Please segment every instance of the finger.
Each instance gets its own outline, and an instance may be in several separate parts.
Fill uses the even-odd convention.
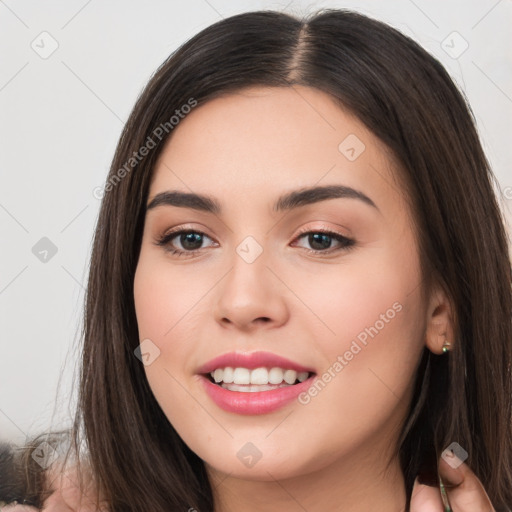
[[[76,512],[71,508],[70,508],[64,500],[59,492],[55,492],[48,497],[45,501],[43,505],[42,512]]]
[[[410,508],[410,512],[444,512],[444,509],[440,493],[439,488],[421,484],[419,483],[418,478],[416,478],[414,484],[411,500]]]
[[[450,450],[445,450],[441,457],[439,465],[439,472],[444,484],[452,512],[496,512],[481,482],[469,467]]]
[[[102,508],[95,500],[95,488],[88,474],[85,475],[84,487],[80,486],[79,482],[80,478],[76,467],[72,468],[64,468],[61,466],[56,466],[50,470],[48,475],[53,493],[44,503],[43,512],[72,512],[76,511],[85,512],[98,512],[109,509]]]

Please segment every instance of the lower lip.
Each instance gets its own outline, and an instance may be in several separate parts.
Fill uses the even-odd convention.
[[[212,383],[207,377],[200,375],[201,382],[210,398],[221,408],[226,411],[239,414],[252,415],[264,414],[272,412],[283,407],[298,397],[301,393],[306,391],[311,385],[315,375],[310,376],[307,380],[297,384],[271,390],[258,392],[244,392],[230,391],[217,384]]]

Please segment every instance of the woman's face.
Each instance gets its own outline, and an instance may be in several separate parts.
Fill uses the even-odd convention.
[[[249,479],[268,480],[301,475],[333,465],[383,465],[392,453],[412,395],[412,385],[425,340],[427,305],[421,300],[422,282],[418,251],[406,196],[396,180],[396,170],[382,143],[356,118],[338,108],[327,94],[311,88],[257,88],[213,100],[191,111],[174,130],[155,168],[147,204],[160,194],[175,192],[208,196],[219,208],[209,212],[202,201],[165,197],[147,211],[142,245],[134,282],[135,305],[145,372],[157,402],[182,439],[213,471]],[[294,193],[317,187],[338,187],[337,198],[324,191],[295,197]],[[157,245],[157,240],[178,229],[189,233],[167,237],[166,245]],[[211,368],[219,385],[204,375]],[[228,355],[225,361],[208,363],[221,355]],[[261,357],[243,359],[258,351]],[[170,250],[187,252],[179,257]]]

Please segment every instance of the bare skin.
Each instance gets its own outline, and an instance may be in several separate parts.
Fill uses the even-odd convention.
[[[256,88],[207,102],[181,121],[161,155],[150,187],[148,205],[157,194],[173,190],[213,195],[223,208],[216,214],[167,205],[148,210],[134,285],[134,293],[140,340],[149,338],[161,353],[145,370],[152,391],[171,423],[190,448],[204,460],[215,488],[216,512],[274,510],[341,510],[348,512],[374,509],[395,512],[405,508],[405,488],[394,447],[411,398],[413,378],[424,346],[439,355],[444,341],[454,339],[450,303],[440,286],[424,301],[418,250],[407,197],[396,179],[397,168],[382,143],[354,117],[338,108],[326,94],[306,87]],[[266,350],[313,368],[319,377],[332,369],[339,355],[348,353],[352,342],[373,325],[379,332],[332,377],[326,387],[306,404],[294,402],[275,412],[247,417],[222,410],[204,393],[197,370],[203,363],[225,352]],[[351,197],[326,200],[277,214],[271,207],[279,196],[293,190],[322,185],[343,185],[365,194],[376,205]],[[179,258],[155,242],[174,228],[201,234],[197,251],[183,246],[179,234],[167,243],[167,247],[189,253]],[[325,229],[355,241],[349,249],[333,237],[328,249],[319,250],[301,230],[312,234]],[[242,464],[236,454],[250,441],[263,456],[252,468]],[[250,235],[263,252],[249,264],[236,249]],[[341,142],[354,135],[364,144],[364,151],[347,151]],[[429,489],[415,492],[423,500]]]

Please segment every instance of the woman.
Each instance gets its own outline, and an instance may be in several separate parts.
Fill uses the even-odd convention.
[[[94,243],[87,295],[79,404],[68,452],[76,462],[49,466],[45,493],[34,492],[33,503],[48,511],[67,503],[70,510],[96,509],[95,502],[112,511],[342,510],[347,511],[510,510],[512,502],[511,274],[506,234],[493,189],[494,179],[480,144],[468,106],[442,66],[413,41],[383,23],[349,11],[325,9],[304,20],[271,11],[240,14],[210,26],[179,48],[156,72],[138,100],[121,137],[105,187]]]

